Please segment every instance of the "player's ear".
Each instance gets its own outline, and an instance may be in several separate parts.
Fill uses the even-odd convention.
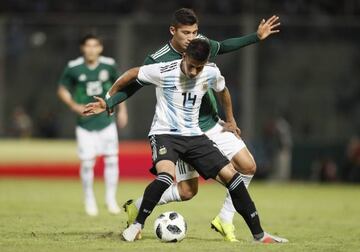
[[[176,27],[172,26],[171,27],[170,25],[169,30],[172,36],[173,35],[174,35],[176,31]]]
[[[103,51],[103,45],[101,43],[99,49],[100,51],[100,55]]]

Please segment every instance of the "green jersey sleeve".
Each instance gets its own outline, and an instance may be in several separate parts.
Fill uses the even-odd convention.
[[[148,65],[157,63],[152,57],[148,56],[147,56],[144,61],[143,64],[144,65]]]
[[[113,84],[115,82],[120,75],[120,73],[118,69],[118,65],[116,64],[114,65],[110,68],[110,80]]]
[[[74,79],[71,73],[71,69],[67,66],[64,70],[60,78],[59,83],[59,84],[64,86],[69,90],[73,88],[75,83]]]
[[[251,34],[240,37],[234,38],[230,38],[220,42],[220,46],[218,52],[218,54],[222,54],[231,52],[239,49],[246,46],[259,42],[260,40],[257,35],[257,33],[251,33]]]
[[[218,54],[220,47],[220,43],[217,41],[209,39],[208,42],[209,40],[210,48],[210,59],[214,59]]]

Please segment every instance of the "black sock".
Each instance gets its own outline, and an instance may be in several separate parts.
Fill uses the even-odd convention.
[[[227,187],[231,196],[233,204],[238,213],[242,216],[250,229],[253,235],[256,239],[263,237],[263,230],[261,226],[259,217],[257,211],[253,202],[242,180],[241,176],[237,172],[227,185]]]
[[[156,179],[148,185],[144,192],[143,198],[136,221],[138,223],[142,224],[142,227],[144,224],[146,219],[151,213],[155,206],[156,206],[165,190],[173,183],[173,177],[169,174],[165,172],[161,173],[159,173]]]

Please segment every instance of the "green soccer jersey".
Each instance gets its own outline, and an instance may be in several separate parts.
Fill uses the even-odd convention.
[[[207,93],[203,96],[200,109],[199,116],[199,125],[202,131],[204,132],[212,128],[216,124],[219,119],[218,113],[217,104],[214,93],[210,88]],[[150,55],[145,59],[144,64],[145,65],[163,62],[167,62],[183,58],[181,53],[175,50],[172,46],[170,42],[169,42],[153,54]],[[213,61],[217,55],[219,50],[220,46],[219,42],[212,40],[208,40],[210,45],[210,60]],[[199,38],[205,38],[204,36],[198,35]]]
[[[80,104],[86,104],[94,101],[93,96],[98,96],[104,98],[107,92],[119,76],[114,59],[102,56],[99,59],[98,65],[94,68],[90,68],[86,65],[83,56],[69,62],[64,71],[59,81],[59,84],[65,86],[70,92],[74,100],[75,101]],[[114,121],[114,116],[108,116],[107,111],[100,114],[87,117],[77,116],[77,125],[88,130],[100,130],[106,127]]]

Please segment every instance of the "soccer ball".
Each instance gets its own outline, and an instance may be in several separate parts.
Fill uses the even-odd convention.
[[[176,212],[170,211],[171,212],[167,212],[160,214],[154,223],[154,231],[157,237],[161,240],[167,242],[176,242],[181,241],[185,237],[187,229],[187,225],[183,217],[183,216]]]

